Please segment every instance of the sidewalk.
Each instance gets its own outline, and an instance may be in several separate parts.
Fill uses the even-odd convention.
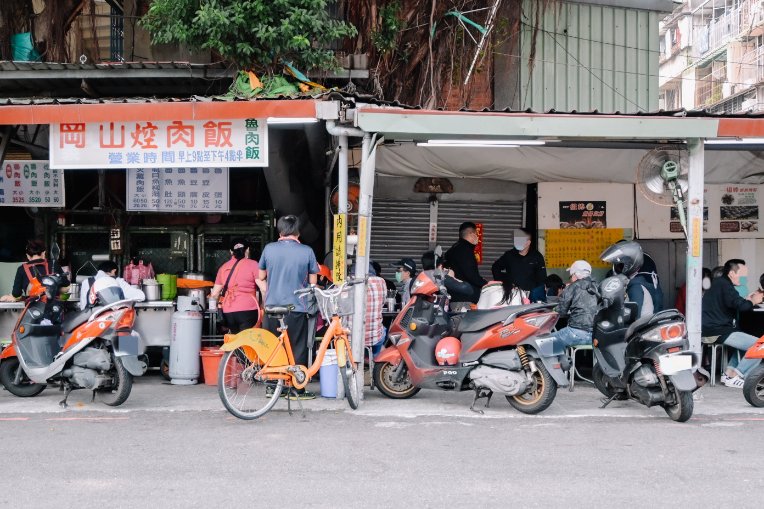
[[[614,401],[605,409],[600,409],[600,393],[589,384],[577,382],[574,392],[559,388],[555,401],[550,408],[537,416],[527,416],[512,408],[503,397],[494,396],[489,409],[483,408],[484,400],[477,406],[486,412],[483,416],[469,410],[472,392],[457,393],[429,390],[424,390],[409,400],[393,400],[385,397],[377,390],[370,391],[367,386],[359,410],[351,411],[344,400],[319,398],[303,402],[306,411],[349,412],[361,416],[380,418],[451,417],[464,418],[525,419],[598,418],[666,418],[665,411],[659,407],[648,409],[635,402]],[[0,416],[4,414],[60,413],[69,412],[99,412],[114,413],[139,412],[225,412],[215,387],[205,385],[173,386],[154,371],[135,380],[131,395],[126,403],[116,409],[97,402],[91,402],[91,392],[77,390],[70,395],[68,409],[63,409],[57,404],[64,396],[56,387],[49,387],[35,398],[18,398],[0,388]],[[695,402],[694,417],[735,415],[743,419],[764,420],[764,408],[751,407],[744,399],[741,390],[720,386],[714,387],[706,386],[700,390],[704,399]],[[287,411],[286,400],[280,400],[273,411]],[[311,384],[310,389],[318,393],[318,384]],[[294,402],[293,409],[300,408]]]

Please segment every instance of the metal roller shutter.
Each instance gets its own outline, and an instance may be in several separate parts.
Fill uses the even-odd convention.
[[[393,272],[389,265],[402,257],[413,257],[420,269],[421,255],[429,249],[428,238],[430,206],[428,202],[374,201],[371,231],[371,258],[382,265],[384,275],[389,278]],[[484,224],[483,264],[479,266],[481,274],[487,279],[491,279],[491,265],[499,256],[512,247],[513,229],[522,227],[523,202],[486,203],[482,202],[448,202],[440,201],[438,207],[438,244],[446,250],[458,239],[458,226],[466,220]]]

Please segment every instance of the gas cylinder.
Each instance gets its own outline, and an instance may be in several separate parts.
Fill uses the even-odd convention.
[[[200,357],[203,316],[198,303],[187,297],[178,297],[177,306],[177,311],[173,314],[171,324],[171,337],[169,365],[169,373],[172,384],[181,385],[187,385],[196,384],[200,375]]]

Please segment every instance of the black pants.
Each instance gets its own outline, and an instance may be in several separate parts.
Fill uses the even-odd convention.
[[[285,317],[284,321],[288,328],[288,333],[292,350],[296,364],[307,365],[308,361],[308,347],[307,343],[308,335],[308,322],[306,313],[291,312]],[[278,336],[279,320],[272,317],[266,314],[263,321],[263,327]]]
[[[254,327],[258,321],[259,315],[259,310],[250,310],[248,311],[242,311],[238,312],[224,313],[225,324],[230,330],[232,334],[236,334],[244,330]]]

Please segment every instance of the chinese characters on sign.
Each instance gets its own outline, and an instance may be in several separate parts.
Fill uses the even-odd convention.
[[[720,233],[758,232],[759,211],[758,198],[759,190],[757,186],[737,185],[730,185],[722,187],[720,202],[720,218],[719,229]]]
[[[602,228],[584,229],[569,228],[571,229],[546,230],[545,257],[547,268],[568,268],[575,260],[587,260],[594,268],[609,268],[608,264],[600,261],[599,256],[606,248],[619,240],[623,239],[624,229],[606,229]]]
[[[63,171],[49,168],[48,160],[31,160],[15,161],[7,160],[2,163],[0,174],[0,206],[64,207],[64,186]]]
[[[478,238],[478,242],[475,247],[474,253],[476,260],[478,264],[483,264],[483,255],[484,233],[484,225],[481,223],[476,223],[476,233]]]
[[[601,228],[606,228],[607,224],[606,219],[606,201],[559,201],[560,229],[576,228],[580,229]]]
[[[347,214],[334,214],[333,254],[332,259],[333,266],[332,270],[333,274],[333,280],[334,284],[338,285],[344,282],[346,273],[346,247],[345,243],[346,237],[346,228]]]
[[[146,169],[127,169],[127,193],[126,202],[128,211],[225,213],[229,211],[229,176],[228,168],[182,168]]]
[[[152,121],[125,123],[120,122],[51,124],[50,135],[51,167],[63,169],[146,168],[207,167],[263,167],[268,165],[267,125],[265,119],[232,119],[228,120],[192,120]]]

